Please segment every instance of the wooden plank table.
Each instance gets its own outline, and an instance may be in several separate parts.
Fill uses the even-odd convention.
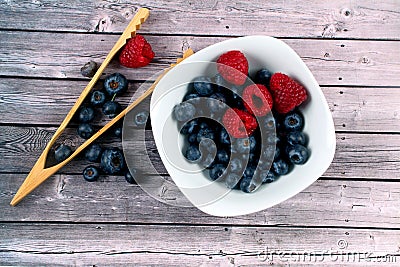
[[[22,1],[2,0],[0,7],[0,265],[87,265],[96,266],[111,265],[222,266],[275,264],[280,265],[400,265],[400,4],[399,0],[333,1],[230,1],[226,0],[178,1],[156,1],[144,0],[140,2],[101,0],[72,1],[49,0]],[[307,189],[290,199],[269,209],[246,216],[219,218],[207,215],[194,208],[179,208],[166,205],[151,198],[137,186],[126,183],[122,176],[104,176],[96,183],[85,183],[80,172],[89,163],[81,159],[74,160],[36,190],[16,207],[10,207],[9,202],[56,129],[88,81],[80,73],[81,66],[90,60],[101,62],[139,7],[149,7],[151,15],[140,31],[153,46],[157,58],[147,67],[136,70],[123,69],[113,62],[104,74],[120,71],[129,78],[131,92],[145,79],[168,65],[188,46],[196,51],[222,40],[245,35],[261,34],[277,37],[289,44],[303,59],[320,84],[329,104],[335,124],[337,136],[337,150],[333,163],[323,176]],[[79,140],[72,126],[65,133],[63,142],[75,146]],[[163,171],[153,141],[148,141],[149,150],[153,153],[154,165]],[[109,145],[120,146],[120,140],[111,138],[104,141]],[[122,105],[128,105],[129,95],[119,98]]]

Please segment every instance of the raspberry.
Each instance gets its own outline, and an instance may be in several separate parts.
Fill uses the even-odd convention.
[[[235,138],[243,138],[249,136],[254,132],[257,127],[257,122],[254,116],[247,112],[236,108],[232,109],[228,109],[225,113],[222,119],[223,124],[229,134]]]
[[[304,87],[285,74],[280,73],[276,73],[272,75],[270,82],[270,87],[272,94],[274,103],[274,107],[277,112],[285,114],[292,110],[297,106],[304,102],[307,98],[307,93]]]
[[[128,41],[123,48],[119,56],[119,60],[120,64],[126,67],[131,68],[136,68],[143,67],[149,64],[152,59],[153,59],[155,55],[150,45],[143,36],[137,34],[137,35],[128,40]]]
[[[253,84],[248,86],[244,89],[242,97],[246,108],[249,112],[251,112],[256,116],[264,116],[269,113],[272,108],[273,104],[272,97],[268,90],[264,85],[258,84]]]
[[[217,67],[218,71],[225,80],[233,84],[238,85],[243,85],[246,80],[248,72],[248,62],[246,58],[243,53],[237,50],[233,50],[223,54],[218,58],[217,63],[218,63]]]

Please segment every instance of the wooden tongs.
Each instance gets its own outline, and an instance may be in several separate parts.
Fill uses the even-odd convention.
[[[10,203],[13,207],[17,204],[26,196],[48,178],[69,162],[102,134],[106,131],[127,114],[131,110],[152,93],[158,82],[169,70],[184,59],[193,54],[193,50],[189,49],[185,51],[182,58],[177,59],[176,63],[167,68],[163,72],[147,90],[138,98],[134,101],[124,110],[118,115],[110,121],[90,138],[88,139],[71,154],[68,158],[54,166],[46,168],[45,165],[47,156],[54,143],[64,130],[84,100],[98,80],[106,67],[119,50],[126,44],[127,40],[135,36],[142,23],[149,17],[149,10],[145,8],[140,8],[137,13],[124,31],[99,68],[91,80],[78,98],[76,102],[67,115],[49,142],[19,189]]]

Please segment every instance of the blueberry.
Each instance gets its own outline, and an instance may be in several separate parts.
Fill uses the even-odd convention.
[[[308,160],[309,156],[309,150],[305,147],[304,146],[299,144],[296,144],[293,146],[288,147],[287,151],[287,155],[291,163],[292,162],[294,164],[303,164]]]
[[[286,115],[283,120],[283,127],[288,131],[300,131],[303,129],[304,125],[304,120],[302,114],[298,112],[294,111],[295,112],[291,112]]]
[[[176,120],[177,120],[182,122],[190,120],[194,118],[196,111],[195,106],[190,103],[186,102],[182,102],[174,106],[173,111]]]
[[[118,148],[113,148],[109,149],[105,149],[102,154],[101,157],[100,166],[105,173],[110,174],[115,174],[119,172],[124,169],[125,165],[124,157],[122,151]]]
[[[198,147],[194,145],[189,145],[185,153],[185,157],[188,161],[193,162],[197,162],[199,161],[201,157],[201,153]]]
[[[249,153],[250,151],[250,142],[249,138],[237,138],[239,139],[235,139],[232,145],[232,149],[234,152],[241,153]]]
[[[207,107],[210,111],[212,113],[220,113],[224,111],[226,106],[225,103],[226,103],[226,99],[224,95],[220,93],[214,93],[208,98],[207,99]]]
[[[100,106],[104,104],[106,100],[106,95],[101,91],[95,90],[97,91],[93,91],[91,95],[90,102],[93,106]]]
[[[95,162],[100,162],[100,158],[103,150],[101,146],[99,144],[95,143],[94,143],[87,148],[85,152],[85,157],[88,161]]]
[[[63,161],[69,157],[72,153],[72,149],[68,145],[62,144],[55,149],[55,154],[54,154],[56,162],[58,163]]]
[[[226,128],[221,128],[220,132],[219,133],[219,142],[224,145],[230,145],[231,143],[230,138],[228,132],[224,129]]]
[[[91,182],[96,181],[99,177],[99,171],[97,167],[93,166],[89,166],[85,168],[83,172],[83,177],[86,181]]]
[[[122,109],[120,104],[118,102],[114,101],[108,101],[104,103],[102,110],[102,112],[110,118],[115,118],[113,117],[117,116],[121,109]]]
[[[275,120],[273,116],[266,116],[261,122],[263,123],[261,127],[263,127],[263,129],[264,129],[268,132],[275,131],[276,129],[275,124]]]
[[[241,191],[245,192],[246,193],[250,193],[254,191],[257,187],[254,183],[253,179],[250,177],[243,177],[242,181],[241,179],[240,187]]]
[[[233,189],[237,188],[238,185],[241,178],[241,176],[236,173],[228,173],[224,181],[227,188]]]
[[[287,141],[288,144],[293,145],[297,144],[304,145],[306,144],[306,135],[302,132],[296,131],[292,131],[294,132],[289,132],[286,137]]]
[[[95,115],[94,110],[92,107],[88,106],[83,106],[79,108],[78,114],[78,118],[80,122],[90,122],[94,119]]]
[[[217,151],[217,148],[215,144],[212,140],[208,139],[203,139],[199,145],[199,149],[200,149],[202,155],[200,163],[200,166],[207,168],[211,168],[213,165],[214,159],[216,155]]]
[[[215,164],[209,171],[209,175],[212,180],[216,180],[224,175],[225,171],[226,168],[224,164]]]
[[[257,148],[257,138],[253,135],[249,137],[250,145],[250,152],[255,152]]]
[[[280,148],[279,146],[267,145],[266,145],[261,152],[260,158],[261,160],[266,162],[270,162],[276,159],[280,156]]]
[[[246,178],[252,178],[254,175],[256,168],[254,165],[250,164],[249,163],[246,167],[245,172],[244,170],[243,177]]]
[[[184,97],[182,102],[189,101],[190,99],[190,103],[193,104],[198,104],[200,99],[200,96],[196,93],[191,93],[186,95],[184,96],[186,97]]]
[[[125,76],[119,73],[115,73],[106,77],[104,81],[104,87],[106,91],[110,96],[119,95],[120,95],[126,91],[128,86],[128,82]]]
[[[263,176],[263,180],[262,183],[270,183],[275,181],[280,177],[274,173],[274,172],[270,170],[265,173],[265,172],[261,174]]]
[[[89,139],[94,134],[94,130],[92,126],[93,125],[91,125],[87,123],[82,123],[78,125],[78,127],[77,132],[80,137],[85,139]]]
[[[136,113],[134,117],[134,122],[135,126],[140,127],[144,127],[146,124],[149,117],[149,112],[147,111],[142,111],[137,113]]]
[[[203,140],[206,139],[210,139],[214,140],[215,139],[215,135],[214,131],[209,128],[202,128],[204,129],[200,129],[197,134],[197,140],[199,143]]]
[[[221,150],[218,150],[216,155],[216,159],[218,163],[222,163],[227,165],[229,161],[229,155],[227,151],[223,149],[219,149]]]
[[[199,124],[197,119],[194,119],[184,124],[180,131],[183,134],[196,134],[199,128]]]
[[[133,169],[127,169],[125,172],[124,177],[125,175],[125,179],[128,183],[132,184],[136,184],[135,178],[134,178],[137,171],[136,170],[132,168]]]
[[[265,69],[262,69],[258,71],[255,76],[255,83],[260,84],[269,85],[272,74],[269,70]]]
[[[115,137],[121,138],[122,136],[122,128],[121,126],[117,126],[119,127],[115,127],[113,130],[113,133]]]
[[[190,144],[195,144],[199,143],[197,141],[197,134],[195,133],[188,135],[187,139]]]
[[[274,172],[276,174],[280,176],[282,175],[286,175],[289,171],[289,166],[287,162],[285,160],[281,159],[278,159],[272,163],[272,169]]]
[[[228,88],[229,84],[221,75],[221,74],[217,73],[219,74],[217,74],[213,77],[213,81],[216,85],[219,90]]]
[[[98,66],[96,62],[92,61],[88,62],[81,68],[81,73],[84,77],[88,77],[90,78],[94,76],[98,68]]]
[[[210,96],[213,92],[214,90],[213,85],[210,78],[209,77],[201,76],[196,78],[193,81],[193,86],[197,93],[201,96]]]
[[[230,171],[234,173],[242,173],[243,171],[243,163],[244,163],[242,159],[238,158],[233,158],[232,160],[231,158],[230,165]]]

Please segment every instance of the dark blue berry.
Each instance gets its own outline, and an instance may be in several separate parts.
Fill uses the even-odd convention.
[[[194,119],[184,124],[180,131],[183,134],[193,134],[197,133],[197,132],[199,128],[199,123],[197,119]]]
[[[249,138],[237,138],[239,139],[235,139],[232,145],[232,149],[234,152],[241,153],[249,153],[250,151],[250,142]]]
[[[99,144],[95,143],[94,143],[87,148],[85,152],[85,157],[88,161],[95,162],[100,162],[100,158],[103,150],[101,146]]]
[[[196,111],[196,107],[188,102],[183,102],[174,106],[173,112],[174,112],[175,119],[182,122],[185,122],[194,118]]]
[[[79,110],[78,117],[80,122],[90,122],[94,119],[95,115],[94,109],[92,107],[88,106],[81,106]]]
[[[203,128],[199,130],[197,134],[197,142],[201,143],[200,142],[205,139],[210,139],[214,140],[215,138],[215,134],[213,130],[209,128]]]
[[[122,128],[120,125],[119,127],[115,127],[113,130],[114,137],[115,136],[119,138],[123,137],[122,136]]]
[[[200,98],[199,94],[195,93],[191,93],[186,95],[184,96],[186,97],[184,97],[182,102],[189,101],[190,103],[195,105],[199,103],[200,102]]]
[[[100,106],[104,104],[106,100],[106,95],[101,91],[95,90],[97,91],[93,91],[93,93],[91,95],[90,103],[94,106]]]
[[[289,132],[286,137],[287,141],[288,144],[293,145],[297,144],[304,145],[305,145],[307,140],[306,135],[302,132],[296,131],[292,131],[294,132]]]
[[[189,145],[185,153],[185,158],[191,162],[198,162],[200,160],[201,154],[201,153],[198,147],[194,145]]]
[[[134,122],[135,126],[140,127],[144,127],[146,124],[149,117],[149,112],[147,111],[142,111],[135,114],[134,118]]]
[[[257,167],[251,164],[248,164],[246,167],[244,172],[243,175],[244,178],[252,178],[254,175],[256,168]]]
[[[54,154],[56,162],[58,163],[63,161],[69,157],[72,153],[72,149],[68,145],[62,144],[55,149],[55,154]]]
[[[283,126],[286,131],[300,131],[303,129],[304,125],[304,120],[302,114],[298,112],[294,111],[295,112],[291,112],[286,115],[283,120]]]
[[[120,111],[122,109],[119,103],[115,101],[108,101],[104,103],[102,110],[102,112],[110,118],[114,118]]]
[[[91,182],[96,181],[99,177],[99,171],[97,167],[93,166],[89,166],[85,168],[83,172],[83,177],[86,181]]]
[[[236,173],[228,173],[224,181],[227,188],[234,189],[238,187],[241,176]]]
[[[256,73],[254,82],[258,84],[260,84],[269,85],[272,74],[269,70],[265,69],[261,69]]]
[[[100,166],[105,173],[110,174],[115,174],[119,172],[124,169],[125,165],[124,157],[122,151],[118,148],[113,148],[109,149],[105,149],[102,154],[101,157]]]
[[[224,95],[220,93],[215,93],[208,97],[207,100],[207,107],[211,113],[220,113],[224,111],[226,107],[226,99]]]
[[[228,88],[229,84],[221,75],[221,73],[220,75],[219,73],[215,75],[213,79],[214,84],[216,84],[218,90],[224,89]]]
[[[128,82],[125,76],[119,73],[115,73],[106,77],[104,81],[104,87],[106,91],[110,96],[119,95],[120,95],[125,92],[128,86]]]
[[[214,160],[215,157],[217,152],[217,148],[215,144],[212,140],[208,139],[203,139],[199,145],[199,149],[202,155],[200,163],[200,167],[201,166],[205,168],[209,168],[213,166]]]
[[[79,124],[78,127],[77,132],[79,136],[85,139],[89,139],[94,134],[94,130],[92,126],[93,125],[91,125],[87,123],[81,123],[83,124]]]
[[[270,183],[275,181],[280,177],[274,173],[274,172],[270,170],[265,173],[265,172],[261,174],[263,176],[263,180],[262,183]]]
[[[216,180],[224,175],[226,167],[224,164],[215,164],[209,171],[209,175],[212,180]]]
[[[188,135],[187,139],[189,143],[194,144],[198,143],[197,140],[197,134],[195,133]]]
[[[287,162],[285,160],[281,159],[278,159],[272,163],[272,169],[274,172],[276,174],[280,176],[282,175],[286,175],[289,171],[289,166]]]
[[[230,171],[234,173],[240,173],[240,174],[244,171],[243,169],[243,165],[244,161],[240,158],[232,158],[230,162]]]
[[[219,133],[219,142],[224,145],[230,145],[231,143],[230,138],[228,132],[224,129],[226,128],[221,128],[220,132]]]
[[[98,68],[98,66],[96,62],[91,60],[91,61],[86,63],[81,69],[81,72],[82,76],[91,78],[92,77],[94,76]]]
[[[295,144],[295,145],[288,147],[287,151],[287,155],[290,161],[294,164],[303,164],[308,160],[309,156],[309,150],[305,147],[304,146],[299,144]]]
[[[229,161],[229,155],[227,151],[223,149],[219,149],[221,150],[218,150],[216,155],[216,159],[218,163],[222,163],[227,165]]]
[[[250,152],[255,152],[258,147],[257,147],[258,145],[257,138],[253,135],[249,137],[250,145]]]
[[[131,169],[128,170],[128,168],[125,172],[124,177],[125,175],[125,179],[128,183],[132,184],[136,184],[135,175],[137,171],[135,169],[131,168]]]
[[[250,193],[254,191],[257,187],[254,182],[254,180],[250,177],[243,177],[242,181],[241,179],[240,188],[241,190],[246,193]]]
[[[262,123],[261,127],[268,132],[271,132],[276,130],[275,124],[275,120],[273,116],[267,116],[261,121]]]
[[[213,85],[210,78],[208,77],[201,76],[196,78],[193,81],[193,86],[197,93],[201,96],[210,96],[214,91]]]

